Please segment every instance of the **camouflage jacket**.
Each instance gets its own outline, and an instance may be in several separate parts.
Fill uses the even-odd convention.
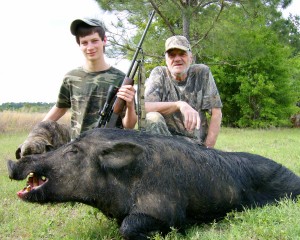
[[[199,131],[193,133],[186,131],[183,121],[183,115],[179,112],[170,115],[164,116],[170,132],[174,135],[182,135],[198,139],[204,141],[207,135],[208,125],[206,113],[211,114],[211,108],[222,108],[222,103],[215,82],[209,67],[203,64],[194,64],[189,67],[187,79],[184,81],[178,81],[174,80],[166,66],[160,66],[153,69],[149,77],[146,81],[145,94],[145,102],[166,102],[185,101],[197,111],[199,112],[201,123],[201,127]]]
[[[94,128],[99,118],[99,110],[102,110],[105,103],[109,86],[112,85],[120,87],[124,79],[125,74],[116,68],[112,67],[107,70],[98,72],[87,72],[81,67],[80,67],[67,73],[63,80],[56,105],[59,108],[71,108],[71,139],[75,139],[78,135],[84,131]],[[121,125],[121,119],[119,119],[118,124]]]

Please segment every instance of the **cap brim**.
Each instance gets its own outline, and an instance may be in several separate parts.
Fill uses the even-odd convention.
[[[167,52],[172,49],[179,49],[185,51],[190,51],[190,49],[186,47],[179,45],[174,45],[169,47],[164,51]]]
[[[78,19],[76,20],[75,20],[71,23],[70,30],[73,36],[74,34],[75,36],[77,27],[80,23],[85,22],[83,20],[79,19]]]

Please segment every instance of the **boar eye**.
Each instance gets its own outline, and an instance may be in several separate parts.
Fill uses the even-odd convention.
[[[69,153],[73,153],[74,154],[78,153],[78,150],[76,149],[69,151]]]
[[[79,150],[77,148],[71,147],[73,148],[69,148],[65,149],[64,153],[63,154],[64,158],[71,160],[72,159],[78,154]]]
[[[72,150],[65,152],[64,157],[65,159],[70,160],[75,159],[78,152],[78,151],[79,150],[76,149]]]

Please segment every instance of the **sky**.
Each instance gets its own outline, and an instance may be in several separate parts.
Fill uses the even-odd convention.
[[[0,28],[2,33],[0,37],[0,45],[1,49],[0,56],[0,104],[8,102],[55,102],[57,98],[58,93],[63,77],[68,71],[81,65],[84,60],[83,56],[75,40],[69,29],[71,22],[75,19],[88,16],[101,18],[107,26],[113,19],[111,15],[100,10],[98,5],[95,0],[5,0],[0,1]],[[293,0],[292,5],[285,11],[284,16],[288,16],[289,13],[300,15],[300,0]],[[108,59],[110,64],[122,70],[126,73],[128,68],[128,62],[121,61],[114,59]]]
[[[82,65],[84,60],[82,53],[74,37],[70,32],[70,24],[75,19],[88,16],[100,18],[108,25],[112,18],[110,15],[100,10],[98,4],[93,0],[5,0],[1,0],[0,5],[0,28],[2,33],[0,37],[0,79],[1,83],[0,90],[0,104],[7,102],[55,102],[57,98],[59,89],[64,75],[70,70]],[[117,67],[126,73],[128,68],[128,64],[118,64]],[[111,65],[116,65],[120,60],[108,59]]]

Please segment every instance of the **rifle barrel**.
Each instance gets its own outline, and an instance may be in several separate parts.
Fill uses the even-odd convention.
[[[145,29],[136,50],[132,61],[127,73],[126,77],[130,77],[130,74],[134,65],[142,45],[147,32],[150,26],[155,13],[155,11],[154,9],[151,13],[149,20]]]

